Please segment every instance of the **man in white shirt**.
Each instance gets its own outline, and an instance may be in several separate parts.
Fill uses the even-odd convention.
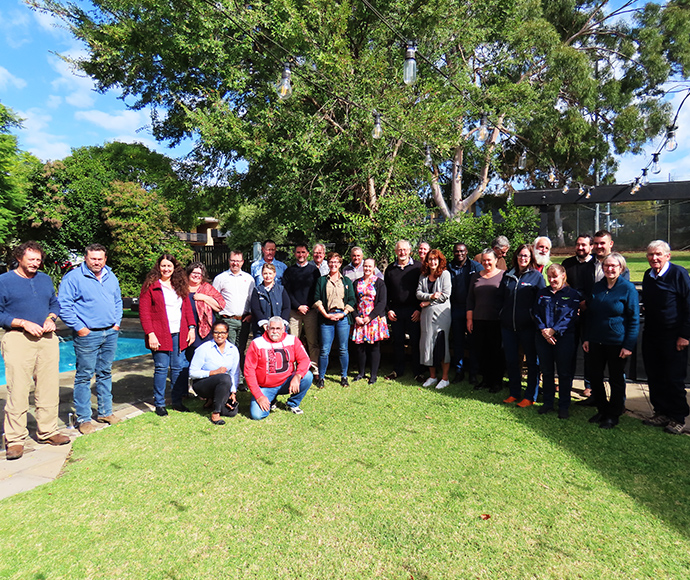
[[[233,249],[230,253],[229,263],[230,269],[216,276],[213,282],[214,288],[220,292],[226,302],[225,308],[219,312],[219,317],[228,324],[228,341],[238,347],[243,367],[245,349],[249,336],[251,317],[251,296],[256,284],[251,275],[241,270],[244,263],[242,252]]]
[[[329,271],[328,265],[325,259],[326,253],[326,249],[324,245],[320,243],[318,243],[313,246],[312,255],[312,259],[311,263],[317,267],[321,275],[327,275]]]

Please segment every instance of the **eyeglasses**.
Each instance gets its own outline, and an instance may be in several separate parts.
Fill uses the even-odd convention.
[[[213,335],[226,335],[229,333],[226,331],[213,331]]]

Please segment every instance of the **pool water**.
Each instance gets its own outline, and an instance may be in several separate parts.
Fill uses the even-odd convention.
[[[119,334],[115,360],[122,360],[150,353],[150,351],[145,346],[143,334],[129,332]],[[76,370],[76,359],[71,336],[60,343],[60,353],[59,372],[66,372]],[[0,356],[0,385],[6,385],[5,369],[4,362]]]

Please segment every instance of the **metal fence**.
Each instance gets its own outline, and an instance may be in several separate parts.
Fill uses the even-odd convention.
[[[626,251],[644,250],[651,240],[662,239],[668,242],[674,250],[690,249],[690,200],[664,200],[662,201],[649,201],[593,204],[582,203],[575,205],[549,206],[546,215],[547,234],[551,239],[555,247],[572,247],[579,233],[593,233],[602,229],[610,230],[614,237],[616,249]]]

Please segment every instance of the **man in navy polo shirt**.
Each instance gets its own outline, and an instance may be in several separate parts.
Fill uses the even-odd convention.
[[[113,424],[119,420],[112,413],[112,365],[115,355],[123,309],[119,282],[112,271],[106,264],[106,248],[99,244],[91,244],[86,248],[84,262],[78,267],[66,274],[59,287],[58,298],[60,306],[60,317],[73,331],[73,338],[76,357],[76,370],[73,395],[79,431],[84,435],[96,431],[92,421],[91,396],[91,379],[95,373],[98,415],[97,422]]]

